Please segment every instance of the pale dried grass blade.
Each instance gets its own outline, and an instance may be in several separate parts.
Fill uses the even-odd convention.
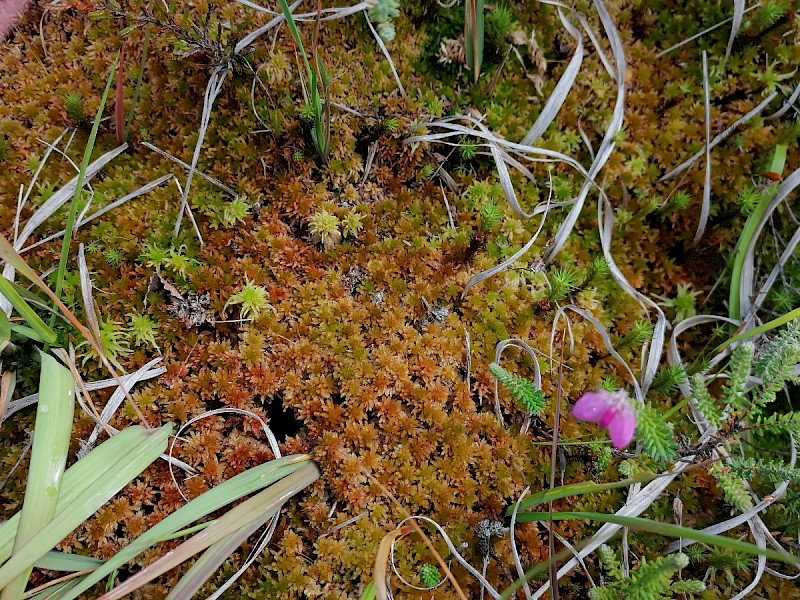
[[[745,0],[733,0],[734,8],[734,12],[732,20],[732,26],[731,31],[726,49],[725,58],[724,57],[725,63],[729,59],[735,39],[741,26],[745,8]]]
[[[702,55],[703,75],[704,107],[705,131],[705,172],[702,205],[700,217],[695,235],[692,244],[697,245],[702,237],[706,227],[710,210],[711,176],[710,139],[710,90],[708,74],[707,54],[704,50]]]
[[[750,111],[736,121],[724,131],[719,134],[707,145],[709,150],[715,147],[730,136],[737,128],[762,112],[777,96],[779,92],[772,92],[760,103]],[[705,154],[707,148],[703,148],[694,155],[664,175],[659,178],[659,182],[665,181],[681,173],[690,167]]]
[[[557,10],[562,23],[567,31],[577,43],[575,52],[555,88],[542,109],[534,124],[522,140],[521,144],[532,145],[537,141],[556,117],[567,98],[579,73],[584,54],[584,49],[582,35],[568,20],[560,6]]]

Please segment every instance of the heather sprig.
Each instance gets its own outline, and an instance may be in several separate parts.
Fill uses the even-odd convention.
[[[491,373],[504,388],[507,389],[514,399],[531,414],[536,415],[540,414],[546,403],[542,393],[536,389],[533,383],[526,379],[508,371],[496,363],[492,363],[489,368]]]

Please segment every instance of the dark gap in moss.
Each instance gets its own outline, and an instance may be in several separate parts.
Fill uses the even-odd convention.
[[[278,393],[270,399],[265,399],[263,406],[268,423],[278,442],[282,443],[289,437],[295,436],[302,431],[303,424],[297,417],[293,409],[284,406],[282,394]]]

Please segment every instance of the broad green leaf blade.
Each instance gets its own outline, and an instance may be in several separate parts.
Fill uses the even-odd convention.
[[[523,500],[519,505],[519,511],[525,511],[545,503],[559,499],[575,495],[581,495],[627,487],[636,483],[645,483],[661,477],[662,475],[647,473],[641,473],[631,478],[610,483],[600,484],[591,481],[587,481],[561,486],[551,489],[545,489]],[[505,513],[507,517],[512,514],[514,507],[512,506],[507,509]]]
[[[0,276],[0,292],[9,302],[17,312],[36,333],[40,338],[51,344],[55,342],[57,338],[56,333],[49,327],[44,322],[39,316],[19,294],[11,282]]]
[[[95,558],[55,551],[51,551],[36,561],[35,566],[39,568],[56,571],[67,572],[76,572],[94,569],[101,565],[102,561]]]
[[[38,533],[19,550],[15,549],[13,555],[0,569],[0,586],[5,586],[20,574],[24,572],[88,518],[136,477],[166,450],[168,438],[172,431],[172,425],[166,425],[146,435],[146,439],[131,452],[123,457],[103,478],[81,492],[71,506],[65,507],[49,525]]]
[[[370,581],[366,587],[365,587],[363,592],[359,600],[375,600],[376,594],[374,582]]]
[[[10,324],[10,331],[14,334],[21,337],[44,343],[45,341],[37,332],[32,329],[28,327],[16,324]]]
[[[13,548],[14,553],[19,551],[39,532],[47,527],[55,515],[70,442],[74,412],[74,384],[71,373],[48,354],[40,353],[41,361],[39,396],[29,470],[24,499]],[[0,595],[1,600],[15,600],[21,597],[25,589],[32,568],[32,564],[20,573],[15,580],[7,584]]]
[[[309,455],[293,455],[274,460],[239,474],[215,487],[188,503],[148,530],[117,553],[63,596],[63,600],[72,600],[84,592],[160,540],[182,529],[191,523],[206,516],[222,507],[287,476],[297,470],[310,460]]]
[[[11,333],[11,325],[7,317],[3,311],[0,311],[0,351],[6,347],[10,341]],[[3,415],[0,411],[0,417]]]
[[[109,469],[115,468],[117,462],[134,450],[137,446],[144,442],[149,434],[146,429],[138,425],[127,428],[97,447],[67,470],[64,475],[56,509],[56,518],[66,509],[73,505],[80,494],[86,489],[94,485],[97,480],[103,477]],[[0,564],[4,563],[11,556],[13,545],[20,519],[19,512],[0,527]]]
[[[762,555],[769,559],[790,564],[800,564],[800,558],[781,553],[773,550],[760,548],[756,545],[719,535],[710,534],[689,528],[639,517],[630,517],[613,514],[608,514],[588,512],[557,512],[545,513],[518,513],[517,522],[538,522],[547,521],[551,518],[556,521],[577,519],[613,523],[630,528],[654,533],[670,537],[690,539],[712,545],[753,555]]]
[[[101,600],[117,600],[127,597],[138,588],[187,560],[194,555],[256,520],[263,523],[276,514],[287,500],[318,479],[320,474],[319,470],[313,462],[306,461],[301,467],[291,474],[266,488],[259,493],[229,511],[214,524],[191,538],[152,564],[148,566],[110,592],[101,597]]]

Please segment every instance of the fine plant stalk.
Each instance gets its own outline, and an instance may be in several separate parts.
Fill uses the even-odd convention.
[[[312,132],[312,138],[316,151],[324,163],[328,163],[330,148],[330,119],[329,114],[323,106],[322,96],[324,95],[327,107],[329,78],[318,55],[313,57],[314,67],[312,66],[301,39],[290,8],[285,0],[280,0],[280,5],[292,35],[303,59],[308,83],[308,88],[301,77],[304,99],[311,108],[313,114],[314,124]],[[322,87],[322,94],[319,93]]]
[[[465,33],[464,37],[465,45],[465,56],[467,68],[472,72],[474,82],[477,82],[479,77],[482,63],[484,46],[484,11],[483,0],[466,0],[464,10]]]
[[[149,54],[149,49],[151,37],[152,23],[148,23],[144,30],[144,37],[138,75],[134,89],[134,93],[129,112],[124,128],[124,135],[126,140],[130,131],[139,99],[145,71]]]
[[[40,531],[48,526],[55,515],[64,472],[71,434],[74,409],[74,385],[71,373],[48,354],[41,353],[41,366],[38,403],[35,426],[35,435],[31,453],[30,464],[24,499],[14,543],[13,552],[19,551]],[[1,600],[16,600],[22,596],[32,569],[32,565],[6,586],[0,595]]]
[[[93,124],[87,144],[85,149],[67,219],[55,281],[55,295],[60,298],[63,290],[63,285],[71,240],[79,206],[79,201],[84,183],[86,173],[94,146],[100,123],[119,62],[119,54],[117,54],[108,77],[104,91]],[[55,314],[50,319],[50,328],[55,325]]]

